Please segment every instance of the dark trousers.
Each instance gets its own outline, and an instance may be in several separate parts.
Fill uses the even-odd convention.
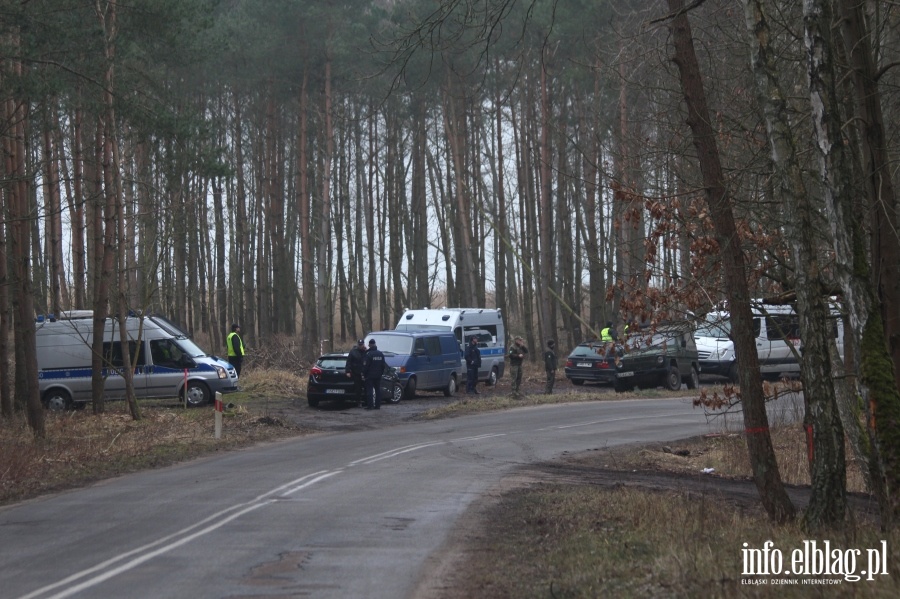
[[[553,389],[556,377],[556,369],[549,369],[545,372],[547,376],[545,390],[545,394],[552,394]]]
[[[366,403],[364,391],[365,391],[365,381],[360,373],[351,373],[351,379],[353,382],[354,386],[352,391],[356,399],[360,405]]]
[[[478,377],[478,367],[467,367],[467,378],[466,389],[467,393],[472,393],[476,392],[476,388]]]
[[[240,376],[243,356],[228,356],[228,361],[234,368],[239,378]]]
[[[380,378],[378,379],[365,379],[365,394],[367,406],[375,409],[380,408],[380,390],[379,388]]]

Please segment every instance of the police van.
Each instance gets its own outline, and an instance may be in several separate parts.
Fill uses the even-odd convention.
[[[448,331],[454,334],[460,349],[461,355],[472,336],[477,338],[482,360],[482,365],[479,371],[478,380],[493,386],[504,373],[505,344],[506,333],[501,310],[482,308],[442,308],[440,309],[409,309],[401,316],[394,330],[409,331],[429,330],[434,331]]]
[[[207,354],[192,341],[185,332],[161,316],[129,316],[126,320],[127,347],[134,371],[134,393],[139,398],[184,397],[188,405],[197,406],[211,403],[216,392],[226,393],[237,390],[238,376],[233,366],[223,359]],[[38,317],[36,323],[36,343],[40,394],[45,407],[56,410],[82,407],[92,399],[92,346],[95,334],[92,310],[66,311],[58,317]],[[118,318],[107,318],[103,332],[103,357],[104,397],[111,400],[125,398],[125,381],[122,375],[123,349]]]

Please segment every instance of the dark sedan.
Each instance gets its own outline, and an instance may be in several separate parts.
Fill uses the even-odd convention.
[[[592,382],[609,384],[615,382],[617,374],[615,359],[614,344],[596,341],[579,344],[568,356],[565,367],[565,376],[575,385],[581,386],[586,382]]]
[[[347,353],[334,353],[321,356],[310,370],[309,374],[307,392],[308,406],[317,407],[320,401],[357,402],[353,381],[345,373],[347,358]],[[394,368],[388,367],[382,377],[379,391],[381,401],[392,403],[399,402],[403,394],[403,387]]]

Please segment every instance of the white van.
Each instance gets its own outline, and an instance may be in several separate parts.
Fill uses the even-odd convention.
[[[753,320],[753,331],[761,372],[765,378],[777,378],[784,375],[793,376],[799,375],[800,367],[797,357],[803,354],[798,317],[792,306],[755,303],[752,308]],[[724,376],[738,383],[738,370],[735,359],[734,344],[731,338],[731,320],[728,312],[719,311],[708,314],[705,321],[693,332],[697,347],[701,373]],[[843,356],[843,324],[837,309],[832,309],[832,328],[839,353]]]
[[[449,331],[453,333],[460,347],[461,356],[472,335],[477,337],[482,359],[482,365],[479,371],[479,380],[484,381],[489,385],[494,385],[504,372],[505,344],[506,333],[501,310],[481,308],[443,308],[439,309],[428,309],[406,310],[395,327],[396,330],[411,331],[429,330],[434,331]]]
[[[188,404],[195,407],[213,402],[215,392],[225,393],[237,390],[238,374],[227,361],[207,354],[174,324],[159,316],[138,317],[130,316],[126,320],[129,353],[134,371],[134,391],[137,398],[185,397]],[[36,337],[39,386],[43,404],[50,409],[63,409],[83,406],[92,399],[92,346],[94,335],[93,312],[89,310],[68,311],[55,318],[37,317]],[[123,356],[118,319],[108,318],[104,330],[104,398],[109,399],[124,399],[125,385],[122,374]]]

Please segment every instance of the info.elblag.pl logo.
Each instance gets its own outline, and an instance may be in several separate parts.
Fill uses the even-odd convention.
[[[776,547],[774,541],[768,540],[759,548],[750,547],[749,543],[743,543],[742,556],[742,576],[755,578],[743,578],[741,584],[840,584],[845,581],[856,582],[863,579],[873,581],[877,576],[887,576],[887,541],[882,540],[879,547],[863,549],[854,548],[844,549],[832,546],[831,541],[804,540],[801,547],[794,548],[787,553]]]

